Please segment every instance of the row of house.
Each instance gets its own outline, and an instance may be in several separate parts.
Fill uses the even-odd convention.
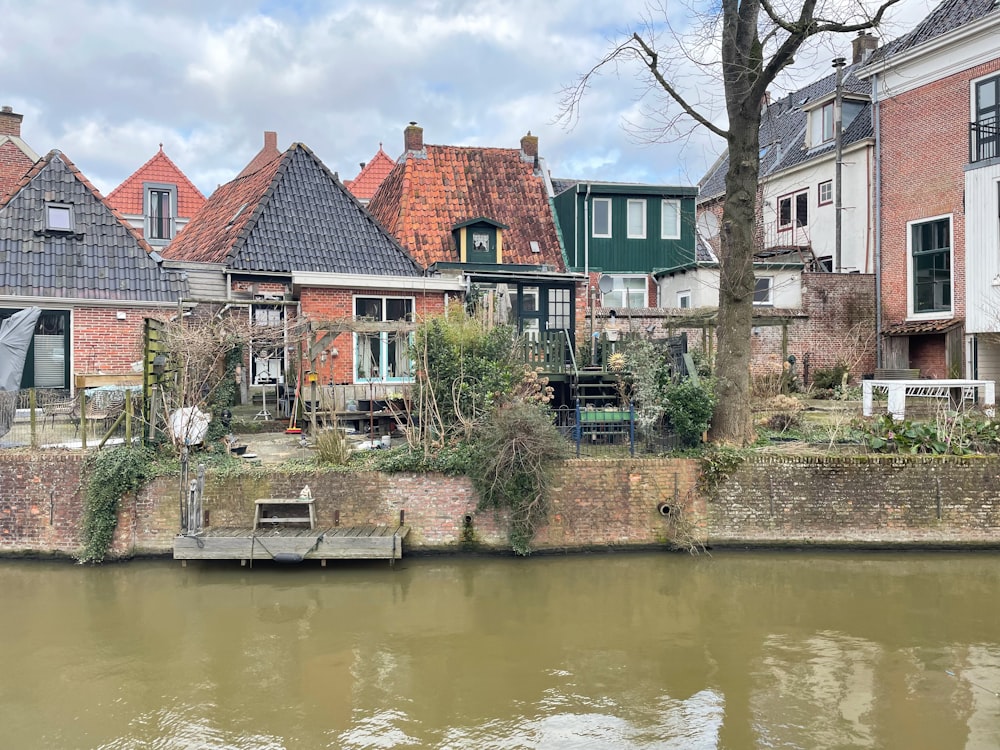
[[[23,382],[34,387],[71,388],[73,373],[124,372],[141,356],[143,322],[203,303],[230,304],[273,329],[304,321],[328,332],[322,354],[305,363],[324,384],[410,383],[413,374],[407,346],[415,319],[443,310],[454,298],[472,302],[494,321],[513,323],[524,336],[526,357],[553,377],[566,400],[593,352],[593,341],[616,319],[661,339],[685,329],[712,348],[712,311],[718,299],[720,213],[726,166],[725,154],[697,186],[643,185],[553,178],[529,130],[516,149],[425,144],[423,129],[414,122],[404,128],[402,154],[394,160],[381,147],[353,180],[343,182],[303,143],[279,151],[276,132],[265,132],[263,148],[237,176],[206,199],[161,149],[105,199],[59,150],[39,156],[20,138],[21,116],[5,106],[0,113],[0,317],[31,304],[44,308]],[[964,375],[993,378],[1000,369],[1000,309],[1000,158],[996,125],[1000,92],[1000,10],[994,0],[945,0],[914,32],[883,46],[864,32],[854,40],[852,61],[797,92],[762,104],[760,226],[755,278],[755,363],[793,354],[817,367],[843,358],[844,338],[867,326],[881,344],[881,366],[917,368],[927,377]],[[250,384],[280,381],[303,367],[292,347],[267,345],[248,359]],[[861,373],[875,369],[874,345],[853,363]]]

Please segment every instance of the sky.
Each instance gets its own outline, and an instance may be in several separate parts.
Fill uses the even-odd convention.
[[[403,152],[403,130],[411,120],[423,127],[425,144],[516,148],[527,131],[539,137],[539,151],[553,177],[694,186],[725,147],[721,139],[686,122],[662,137],[664,103],[648,89],[632,65],[604,66],[582,97],[572,118],[560,118],[566,91],[632,31],[653,24],[678,87],[714,122],[725,125],[719,81],[700,74],[689,57],[713,54],[712,40],[699,31],[696,9],[715,3],[631,0],[166,0],[156,3],[125,0],[0,0],[0,103],[24,115],[21,138],[40,155],[59,148],[106,195],[157,152],[159,145],[206,196],[236,175],[263,145],[263,131],[277,131],[279,150],[301,141],[344,180],[352,179],[381,146],[394,160]],[[815,44],[783,81],[784,89],[828,75],[833,56],[850,56],[849,34]],[[903,0],[888,13],[881,34],[886,41],[905,33],[937,4],[932,0]],[[686,39],[684,55],[673,39]]]

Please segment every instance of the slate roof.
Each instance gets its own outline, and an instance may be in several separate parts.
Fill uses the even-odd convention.
[[[452,229],[456,224],[483,216],[510,228],[503,231],[503,264],[547,265],[556,272],[565,272],[565,267],[557,226],[542,176],[536,172],[533,160],[525,160],[520,149],[425,145],[420,153],[407,152],[398,162],[367,207],[374,215],[421,264],[428,266],[438,262],[460,262],[460,256],[452,237]],[[529,244],[538,242],[540,252],[533,252]]]
[[[760,177],[764,179],[772,174],[833,152],[835,144],[831,141],[811,149],[806,148],[807,113],[802,108],[834,93],[836,84],[836,72],[817,81],[770,104],[762,115],[759,136],[760,147],[763,152],[760,163]],[[725,192],[725,177],[728,170],[728,157],[723,155],[701,182],[699,202],[712,200]],[[870,103],[867,103],[844,130],[841,142],[845,147],[874,136]],[[844,68],[843,90],[845,94],[853,93],[868,97],[871,84],[857,78],[855,74],[862,66],[857,64]]]
[[[149,245],[102,196],[66,156],[54,149],[35,164],[11,194],[0,205],[0,295],[89,299],[93,300],[143,302],[175,302],[186,290],[185,274],[162,269],[149,254]],[[45,232],[45,205],[47,201],[72,204],[74,219],[74,233]]]
[[[159,151],[155,155],[111,192],[107,197],[108,202],[123,214],[144,215],[144,186],[145,182],[177,185],[177,218],[189,218],[195,215],[205,202],[205,197],[165,153],[161,143]]]
[[[995,0],[944,0],[919,24],[910,32],[874,51],[867,61],[866,66],[902,53],[933,39],[986,16],[993,12],[1000,12],[1000,7]]]
[[[344,185],[357,198],[362,201],[370,199],[395,165],[395,161],[385,153],[380,143],[378,152],[363,166],[355,179],[344,181]]]
[[[289,274],[294,271],[405,276],[424,275],[419,266],[364,209],[329,169],[305,145],[297,143],[262,168],[219,187],[196,215],[163,252],[165,259],[225,264],[230,270]]]

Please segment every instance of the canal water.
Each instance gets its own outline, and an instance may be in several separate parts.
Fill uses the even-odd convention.
[[[716,552],[711,555],[625,554],[516,558],[410,558],[392,568],[384,563],[239,567],[236,563],[191,565],[155,560],[97,567],[0,559],[0,748],[214,749],[409,748],[806,748],[998,748],[1000,737],[1000,553],[752,553]]]

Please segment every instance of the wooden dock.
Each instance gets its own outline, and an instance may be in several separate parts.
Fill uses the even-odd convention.
[[[373,526],[365,526],[306,529],[280,526],[264,529],[236,528],[207,528],[195,533],[174,537],[173,557],[185,564],[187,560],[240,560],[243,565],[252,560],[273,560],[287,563],[318,559],[325,566],[328,559],[385,559],[391,562],[402,558],[402,543],[409,531],[409,526]]]

